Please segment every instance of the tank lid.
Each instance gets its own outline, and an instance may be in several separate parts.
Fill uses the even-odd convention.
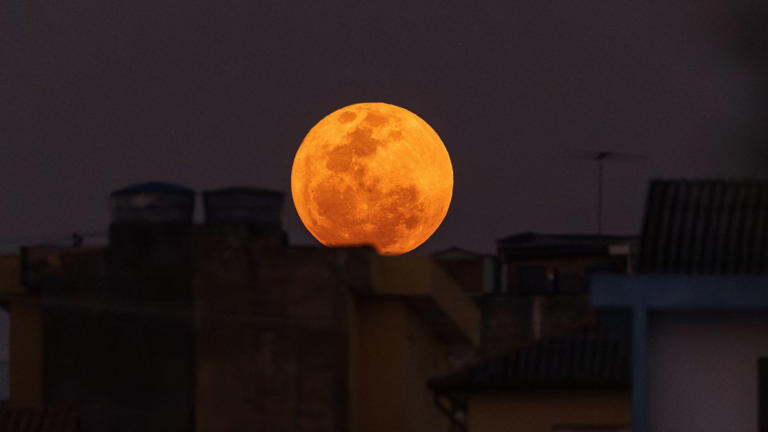
[[[228,187],[205,191],[202,194],[207,197],[212,196],[241,195],[251,195],[266,196],[280,198],[284,196],[284,192],[270,189],[241,186],[234,186],[232,187]]]
[[[244,223],[248,224],[275,227],[281,226],[282,213],[284,194],[279,191],[250,187],[229,187],[203,192],[206,223]]]

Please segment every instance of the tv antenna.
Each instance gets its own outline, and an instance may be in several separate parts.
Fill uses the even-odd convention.
[[[597,234],[602,234],[603,230],[604,210],[604,163],[609,160],[630,159],[640,159],[645,157],[641,155],[603,150],[589,151],[575,156],[575,158],[592,160],[596,162],[597,174],[596,209]]]

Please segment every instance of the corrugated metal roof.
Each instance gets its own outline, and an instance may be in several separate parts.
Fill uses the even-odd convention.
[[[647,198],[639,264],[639,272],[651,273],[731,274],[736,273],[763,273],[768,271],[768,181],[734,181],[714,180],[692,181],[680,180],[674,181],[652,181]]]
[[[79,414],[74,409],[60,408],[13,407],[0,407],[0,432],[77,432],[80,430],[79,423]]]
[[[615,388],[624,388],[630,384],[630,372],[629,347],[612,333],[604,329],[595,329],[571,335],[549,339],[500,358],[485,361],[452,374],[431,379],[428,384],[433,389],[447,391],[468,391],[525,390],[566,388],[570,389]]]

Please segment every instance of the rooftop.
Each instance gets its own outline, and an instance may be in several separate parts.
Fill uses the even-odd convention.
[[[513,390],[569,389],[626,388],[630,383],[629,345],[605,329],[593,329],[574,334],[548,339],[505,356],[486,360],[453,373],[431,379],[428,384],[434,390],[467,392]]]
[[[497,247],[500,254],[506,256],[536,256],[569,255],[609,255],[611,245],[633,243],[637,241],[637,237],[595,234],[541,234],[530,232],[520,233],[497,240]]]
[[[639,272],[646,273],[729,274],[742,273],[763,273],[768,271],[768,181],[742,180],[738,181],[716,180],[689,181],[685,180],[659,180],[651,183],[647,199],[639,261]]]

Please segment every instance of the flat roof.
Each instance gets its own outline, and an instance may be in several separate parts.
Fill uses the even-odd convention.
[[[590,282],[591,302],[595,308],[640,307],[651,309],[670,309],[751,310],[768,309],[768,274],[700,275],[670,274],[632,275],[600,274],[593,276]]]

